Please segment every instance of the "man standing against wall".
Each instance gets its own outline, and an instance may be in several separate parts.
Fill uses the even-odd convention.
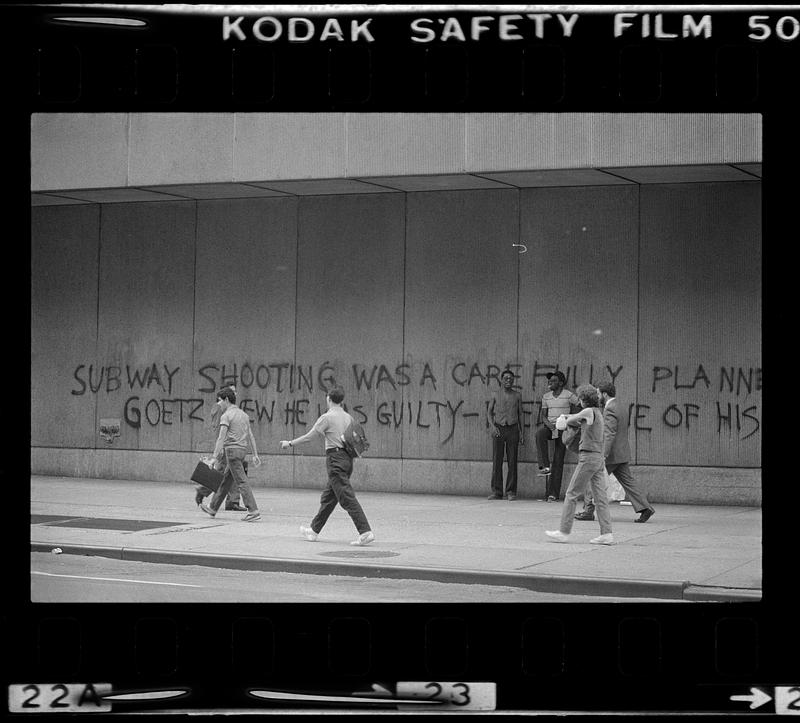
[[[513,389],[514,375],[509,369],[501,373],[501,388],[496,397],[491,413],[491,419],[493,426],[493,470],[491,482],[491,493],[487,499],[494,500],[503,499],[503,459],[505,455],[507,466],[505,494],[507,500],[512,501],[516,499],[518,446],[524,444],[521,394]]]
[[[598,387],[604,420],[604,450],[606,470],[608,474],[614,474],[625,491],[634,509],[640,516],[633,521],[644,524],[656,512],[649,502],[646,493],[636,481],[630,469],[631,454],[628,438],[628,414],[626,409],[620,405],[616,397],[615,385],[610,382],[601,382]],[[575,515],[575,519],[586,521],[594,520],[594,505],[591,490],[587,489],[584,499],[584,510]]]
[[[557,371],[546,374],[549,391],[544,393],[541,403],[541,417],[543,424],[536,432],[535,436],[538,456],[539,474],[545,476],[547,480],[545,498],[547,502],[557,501],[560,495],[566,448],[561,439],[563,432],[555,428],[555,422],[561,414],[569,415],[573,407],[580,405],[578,397],[565,388],[566,378],[562,372]],[[553,462],[551,468],[549,460],[549,440],[553,440]]]
[[[245,507],[241,506],[238,484],[234,482],[227,496],[225,506],[225,510],[232,511],[246,511]],[[213,434],[215,441],[218,436],[222,409],[218,398],[212,409],[210,423],[210,428]],[[213,490],[203,486],[199,485],[196,490],[195,503],[199,506],[207,496],[212,494]],[[215,459],[214,464],[215,468],[221,471],[225,466],[224,461]],[[248,463],[244,459],[242,463],[245,476],[247,476],[248,470]],[[236,395],[236,388],[235,384],[231,384],[226,387],[232,390]]]
[[[237,484],[248,512],[241,520],[248,522],[258,521],[261,517],[254,497],[247,479],[244,474],[243,461],[250,445],[253,452],[253,461],[257,468],[261,462],[258,455],[256,442],[250,426],[249,416],[235,405],[236,396],[231,389],[225,388],[218,391],[217,395],[222,411],[219,434],[212,457],[217,460],[223,454],[225,466],[223,479],[208,506],[201,502],[200,508],[212,517],[216,515],[224,497],[230,491],[231,485]]]
[[[324,440],[328,478],[327,485],[321,496],[319,510],[309,526],[300,526],[301,533],[308,541],[315,541],[337,504],[341,505],[350,516],[359,534],[358,538],[349,544],[361,547],[370,544],[375,538],[367,519],[350,483],[350,479],[353,469],[353,459],[345,450],[343,444],[343,436],[353,418],[342,407],[344,392],[341,387],[334,387],[327,393],[326,400],[328,411],[320,416],[308,433],[290,441],[280,440],[280,449],[287,449],[309,441],[320,435]]]

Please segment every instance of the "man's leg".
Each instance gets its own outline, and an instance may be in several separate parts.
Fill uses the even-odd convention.
[[[561,432],[558,437],[552,440],[554,444],[553,459],[548,485],[547,495],[555,497],[557,500],[560,496],[562,483],[563,469],[566,448],[561,439]]]
[[[251,488],[247,479],[244,473],[243,461],[246,454],[244,450],[233,450],[228,452],[228,462],[234,481],[233,485],[237,486],[241,494],[242,499],[249,513],[258,513],[258,507]],[[231,492],[229,489],[229,500]]]
[[[650,504],[646,494],[642,488],[632,475],[629,462],[608,465],[607,470],[609,474],[614,474],[622,487],[626,492],[635,512],[639,513],[645,510],[653,510],[652,505]]]
[[[505,494],[511,496],[516,496],[517,492],[517,482],[518,478],[517,474],[518,460],[519,436],[520,433],[518,424],[507,429],[506,438],[506,451],[507,469],[505,490]]]
[[[311,523],[310,528],[316,535],[320,532],[338,503],[338,498],[334,491],[332,482],[333,476],[330,460],[331,455],[326,453],[326,469],[328,476],[328,482],[320,497],[320,506],[318,511]]]
[[[349,514],[360,535],[371,530],[367,519],[351,485],[349,479],[352,472],[353,464],[352,459],[343,451],[337,451],[328,455],[329,471],[331,487],[339,503]]]
[[[596,510],[601,535],[612,533],[610,509],[606,492],[606,473],[603,465],[595,472],[590,481],[590,485]]]
[[[235,483],[231,488],[226,498],[225,509],[228,510],[235,510],[240,511],[245,508],[241,508],[241,495],[238,483]],[[248,464],[246,460],[242,460],[242,464],[244,472],[244,476],[247,477],[248,473]]]
[[[219,509],[232,484],[234,483],[232,473],[229,465],[226,464],[224,471],[224,475],[219,487],[214,493],[208,505],[211,511],[215,514]]]
[[[544,425],[536,430],[535,437],[537,452],[539,469],[548,468],[550,467],[549,453],[549,441],[551,438],[551,430]]]
[[[491,494],[494,496],[502,496],[503,490],[502,471],[505,442],[502,430],[499,436],[492,436],[493,463],[491,483]]]
[[[329,480],[320,497],[320,507],[310,525],[311,530],[316,534],[319,534],[338,503],[337,497],[333,491]]]
[[[583,510],[575,515],[575,519],[587,521],[590,521],[594,519],[595,505],[591,485],[588,485],[584,493],[584,499]]]
[[[212,494],[213,490],[202,485],[198,485],[196,488],[195,503],[199,506],[205,497]]]
[[[577,501],[584,491],[595,471],[591,463],[591,459],[580,458],[567,489],[562,509],[561,519],[559,529],[564,534],[570,534],[574,521],[573,516]]]

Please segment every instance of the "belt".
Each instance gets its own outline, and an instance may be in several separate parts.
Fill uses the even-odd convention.
[[[332,447],[334,448],[326,449],[325,451],[326,455],[331,454],[335,452],[343,452],[345,448],[336,447]]]
[[[507,424],[498,423],[497,426],[506,427],[519,426],[519,425],[518,421],[517,423]]]

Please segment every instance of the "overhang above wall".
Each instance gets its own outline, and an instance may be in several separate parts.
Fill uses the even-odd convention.
[[[616,167],[597,169],[564,169],[493,172],[477,174],[457,174],[273,181],[171,185],[121,188],[62,190],[31,193],[31,206],[48,206],[81,203],[108,203],[154,201],[197,200],[322,195],[514,188],[717,182],[756,181],[761,178],[762,163],[637,167]]]
[[[498,188],[507,188],[507,184],[495,181],[481,175],[465,174],[452,174],[448,175],[395,176],[383,177],[372,177],[362,178],[363,181],[399,191],[412,192],[446,190],[476,190]]]
[[[305,180],[253,182],[251,185],[263,188],[275,189],[287,194],[304,196],[309,195],[327,195],[373,193],[385,193],[395,190],[363,182],[358,179],[315,179]]]
[[[760,178],[762,177],[762,163],[743,163],[741,164],[731,164],[737,168]]]
[[[525,188],[532,187],[586,186],[630,184],[634,182],[596,169],[564,169],[562,170],[523,171],[514,171],[480,174],[485,178],[491,179],[517,187]]]
[[[163,186],[151,186],[141,187],[146,190],[162,194],[166,193],[177,196],[198,200],[242,198],[283,196],[287,194],[279,191],[244,183],[211,183],[207,184],[187,184]]]
[[[80,189],[58,191],[57,196],[92,203],[144,202],[170,200],[187,200],[180,197],[158,192],[128,187],[130,188]]]
[[[602,171],[639,184],[693,183],[702,182],[719,182],[755,180],[752,174],[744,171],[734,165],[690,165],[686,166],[619,167],[601,169]]]
[[[31,206],[47,206],[70,205],[77,205],[91,203],[88,201],[63,197],[54,195],[38,193],[31,193]]]

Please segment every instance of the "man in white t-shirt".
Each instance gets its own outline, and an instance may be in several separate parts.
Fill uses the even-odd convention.
[[[328,411],[320,416],[308,433],[290,441],[282,440],[280,444],[281,449],[287,449],[312,440],[321,435],[324,440],[328,478],[328,483],[321,496],[319,510],[309,526],[301,526],[300,531],[308,541],[315,541],[337,504],[341,505],[350,516],[359,534],[358,538],[349,544],[359,546],[368,545],[375,539],[367,519],[350,483],[350,478],[353,468],[353,458],[345,451],[342,438],[352,418],[341,406],[345,394],[341,387],[333,387],[326,396]]]
[[[580,405],[576,394],[565,388],[566,378],[561,371],[546,374],[549,391],[543,395],[541,403],[541,416],[543,424],[535,433],[538,455],[539,474],[547,477],[545,496],[546,502],[554,502],[560,497],[564,462],[566,450],[561,438],[562,432],[556,429],[555,422],[563,414],[570,414],[571,410]],[[553,441],[553,464],[550,468],[548,444]]]
[[[215,460],[221,458],[225,466],[223,479],[208,505],[201,503],[200,508],[212,517],[216,515],[225,497],[234,485],[238,484],[238,488],[248,512],[241,520],[248,522],[255,522],[261,519],[259,510],[243,468],[243,461],[250,446],[253,452],[253,461],[256,467],[260,466],[261,461],[258,455],[255,439],[251,429],[249,416],[235,404],[237,395],[229,388],[223,388],[216,393],[222,412],[220,420],[220,430],[213,454]]]

